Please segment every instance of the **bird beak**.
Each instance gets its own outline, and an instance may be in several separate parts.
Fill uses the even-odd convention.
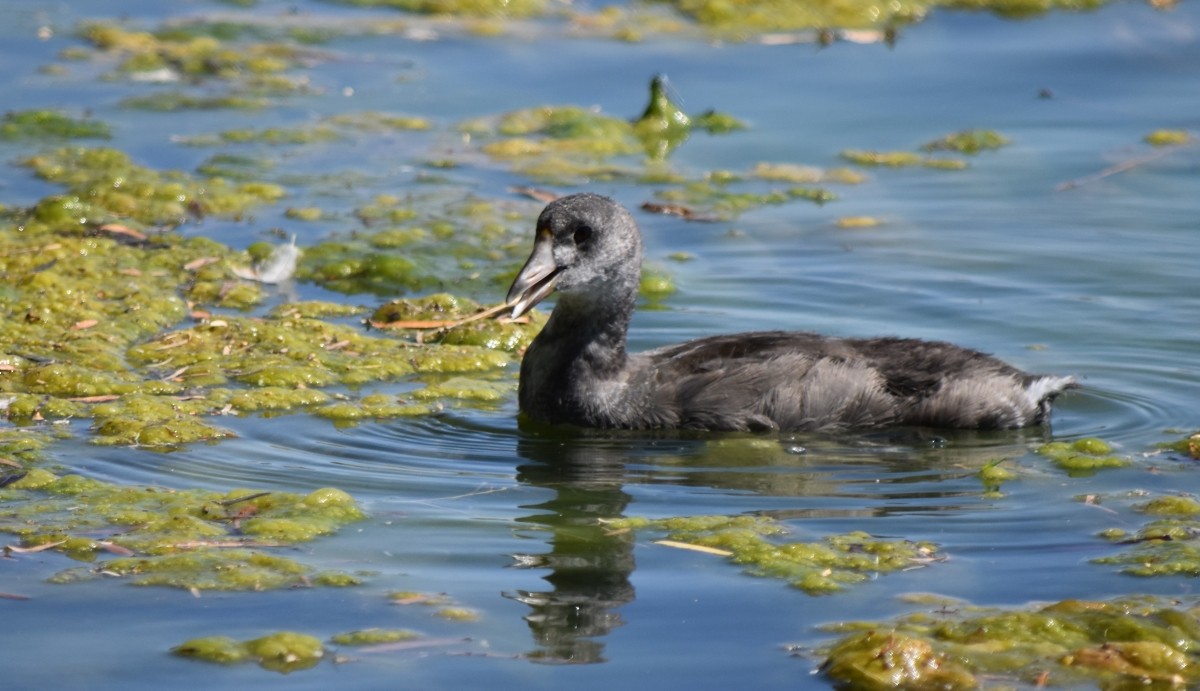
[[[553,244],[550,230],[544,228],[538,231],[532,253],[516,277],[507,295],[506,303],[512,306],[512,318],[517,319],[554,291],[559,271],[553,256]]]

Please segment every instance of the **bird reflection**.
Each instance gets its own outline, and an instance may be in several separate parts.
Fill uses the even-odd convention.
[[[550,531],[549,553],[517,556],[521,566],[550,569],[544,579],[552,588],[545,591],[519,591],[505,595],[529,605],[533,611],[525,617],[539,649],[529,654],[532,659],[560,663],[594,663],[604,661],[602,637],[623,623],[617,609],[635,598],[630,578],[635,566],[632,533],[614,534],[599,520],[622,516],[631,498],[623,489],[626,459],[618,447],[607,445],[581,445],[562,440],[529,438],[519,441],[518,454],[529,461],[518,468],[518,479],[524,483],[552,490],[556,495],[548,501],[525,507],[538,512],[518,520]]]
[[[983,487],[960,480],[999,457],[1024,453],[1031,442],[1049,438],[1048,430],[989,433],[956,433],[950,437],[915,429],[837,438],[813,435],[780,437],[703,435],[672,433],[529,429],[523,426],[515,451],[524,461],[517,469],[519,482],[554,492],[550,500],[521,507],[533,512],[517,521],[547,533],[548,552],[515,555],[520,568],[546,569],[546,590],[520,590],[503,594],[531,608],[525,618],[537,646],[526,657],[549,663],[582,664],[605,662],[603,638],[624,623],[619,609],[636,598],[631,579],[635,566],[633,533],[610,529],[605,520],[624,517],[632,498],[623,488],[627,484],[666,482],[675,485],[693,485],[797,499],[794,506],[775,505],[760,512],[783,521],[825,517],[880,517],[896,511],[955,512],[975,503]],[[812,497],[824,498],[819,506],[805,500]],[[869,482],[870,492],[859,489]]]

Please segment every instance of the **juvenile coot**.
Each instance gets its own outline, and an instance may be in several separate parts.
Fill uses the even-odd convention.
[[[678,428],[737,431],[810,430],[908,425],[976,429],[1016,428],[1045,422],[1054,396],[1075,385],[1071,377],[1030,375],[986,354],[947,343],[897,338],[833,338],[810,333],[774,331],[713,336],[637,354],[626,353],[626,338],[639,287],[643,252],[640,231],[630,214],[612,199],[594,194],[576,194],[552,201],[539,216],[533,250],[507,295],[515,319],[556,290],[560,296],[546,325],[531,343],[520,366],[519,409],[535,421],[607,428],[654,429]]]

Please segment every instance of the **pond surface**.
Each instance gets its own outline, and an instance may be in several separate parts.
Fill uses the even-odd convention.
[[[0,590],[28,600],[0,599],[5,688],[360,688],[731,688],[828,688],[816,650],[834,638],[821,625],[892,617],[922,608],[897,596],[922,591],[990,607],[1128,595],[1194,596],[1196,575],[1137,577],[1093,560],[1122,550],[1097,534],[1112,527],[1134,532],[1148,519],[1133,508],[1145,498],[1200,491],[1195,460],[1157,449],[1200,428],[1200,147],[1150,147],[1142,138],[1157,129],[1200,131],[1200,4],[1159,11],[1140,1],[1015,21],[980,13],[936,11],[889,46],[880,41],[772,45],[657,34],[635,43],[575,35],[562,22],[536,20],[490,37],[436,21],[414,20],[408,32],[366,33],[361,26],[406,15],[315,2],[232,4],[179,0],[174,2],[0,3],[5,109],[59,109],[110,124],[111,145],[148,168],[192,170],[221,150],[270,160],[289,197],[248,217],[187,224],[178,229],[242,249],[280,228],[303,248],[359,229],[353,210],[380,194],[421,196],[448,209],[469,195],[512,209],[514,233],[529,239],[539,205],[509,191],[514,185],[601,192],[635,208],[664,187],[623,178],[555,186],[469,150],[458,123],[531,106],[575,105],[630,119],[645,108],[649,79],[662,72],[685,110],[728,112],[749,128],[722,136],[695,133],[670,155],[670,167],[694,180],[713,170],[748,171],[761,162],[842,167],[842,150],[908,150],[959,129],[992,128],[1012,143],[968,157],[968,169],[864,168],[860,185],[827,185],[839,198],[821,206],[804,200],[758,207],[709,223],[638,211],[650,265],[671,278],[675,292],[637,312],[630,336],[635,351],[720,332],[778,329],[945,339],[995,354],[1029,371],[1076,375],[1084,387],[1059,399],[1051,427],[989,435],[911,430],[866,435],[757,437],[573,434],[518,429],[514,364],[494,377],[509,391],[499,404],[448,403],[441,413],[339,426],[307,414],[227,416],[218,421],[238,437],[170,452],[90,445],[87,420],[69,424],[75,436],[49,447],[54,465],[103,481],[177,489],[346,490],[370,517],[285,553],[321,567],[365,574],[360,587],[224,593],[132,586],[115,579],[60,585],[45,579],[76,564],[55,550],[0,559]],[[313,86],[256,110],[137,110],[120,107],[121,99],[176,87],[108,77],[113,61],[61,61],[81,20],[119,19],[148,30],[195,16],[359,27],[314,47],[314,59],[295,70]],[[880,539],[933,543],[938,558],[818,597],[710,554],[661,546],[662,530],[610,531],[599,518],[758,515],[776,519],[800,542],[861,530]],[[383,652],[337,651],[347,659],[282,676],[253,665],[209,666],[168,654],[185,640],[218,634],[244,640],[287,629],[319,637],[371,627],[415,629],[425,644]],[[326,116],[366,110],[428,118],[431,129],[294,145],[187,146],[179,139],[237,128],[306,127]],[[1101,437],[1128,466],[1073,475],[1036,450],[1046,442]],[[14,165],[0,168],[0,204],[17,208],[61,189]],[[290,299],[321,299],[374,308],[396,295],[344,294],[302,281],[274,288],[263,310]],[[486,304],[503,299],[504,280],[468,280],[460,274],[410,293],[463,292]],[[436,594],[478,616],[467,623],[388,601],[394,591]],[[1000,458],[1015,477],[989,492],[978,472]],[[37,152],[42,143],[0,142],[8,162]],[[528,240],[497,261],[496,275],[515,269]],[[324,220],[306,223],[284,213],[303,206],[323,209]],[[871,216],[879,225],[847,229],[837,220]],[[371,386],[393,396],[415,386],[402,381]],[[457,157],[458,166],[430,171],[429,160]]]

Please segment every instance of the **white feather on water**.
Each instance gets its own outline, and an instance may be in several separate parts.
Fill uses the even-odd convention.
[[[248,269],[236,266],[232,268],[234,274],[243,279],[256,281],[266,284],[277,284],[288,280],[294,275],[302,250],[296,246],[296,237],[293,235],[290,241],[275,247],[267,258]]]

